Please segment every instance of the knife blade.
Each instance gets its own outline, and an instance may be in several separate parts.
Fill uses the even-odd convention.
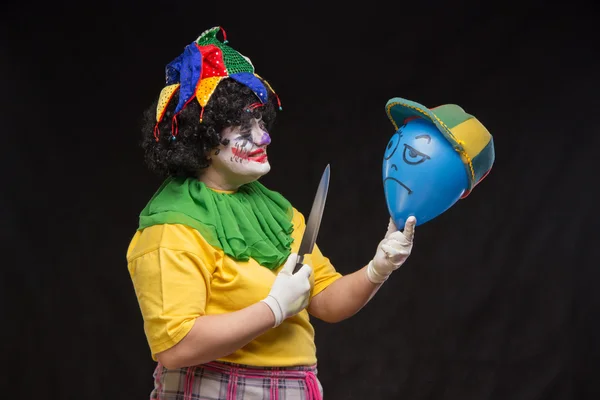
[[[330,165],[327,164],[320,181],[313,203],[306,225],[304,233],[299,247],[297,263],[294,269],[293,273],[296,273],[303,265],[305,255],[312,253],[319,229],[327,196],[329,183],[330,171]]]

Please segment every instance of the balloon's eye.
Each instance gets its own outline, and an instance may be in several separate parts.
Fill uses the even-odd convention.
[[[400,135],[397,133],[392,136],[392,137],[388,143],[384,154],[384,159],[387,160],[391,158],[395,152],[398,146],[400,139]]]
[[[427,154],[420,152],[408,144],[404,144],[403,158],[406,163],[412,165],[419,164],[431,158]]]

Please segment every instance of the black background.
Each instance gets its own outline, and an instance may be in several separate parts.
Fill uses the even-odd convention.
[[[1,282],[2,397],[18,399],[146,399],[152,387],[152,363],[143,332],[141,317],[126,267],[125,251],[137,224],[138,214],[160,182],[146,170],[138,143],[140,113],[157,96],[164,83],[164,67],[206,28],[223,25],[231,46],[251,58],[259,74],[269,80],[284,104],[271,137],[270,156],[272,170],[261,182],[285,195],[301,212],[308,213],[322,169],[331,164],[331,185],[319,237],[319,246],[343,274],[354,271],[369,261],[386,229],[387,217],[381,181],[381,155],[394,130],[383,109],[388,98],[404,97],[431,107],[454,102],[482,121],[495,137],[496,161],[491,173],[473,193],[437,218],[417,228],[413,254],[362,312],[335,326],[316,321],[320,379],[328,399],[595,399],[599,398],[599,263],[594,247],[598,238],[598,98],[598,21],[592,2],[569,2],[554,6],[541,1],[501,2],[499,8],[485,2],[364,2],[359,4],[314,2],[110,2],[13,2],[3,5],[0,46],[2,165],[4,184],[1,193],[3,260]]]

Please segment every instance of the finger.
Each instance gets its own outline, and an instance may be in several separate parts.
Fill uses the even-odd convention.
[[[388,226],[385,237],[387,237],[398,230],[398,229],[394,222],[392,218],[390,217],[389,221]]]
[[[298,254],[296,253],[291,253],[288,257],[281,271],[287,273],[292,274],[295,266],[297,263],[298,258]]]
[[[406,238],[411,242],[413,241],[416,223],[416,217],[412,216],[410,216],[406,221],[403,233]]]
[[[394,232],[390,237],[386,239],[385,243],[393,247],[397,247],[397,245],[404,246],[411,244],[411,241],[407,238],[403,232],[397,231],[399,232]]]
[[[381,249],[389,256],[394,256],[400,254],[404,255],[409,253],[411,247],[408,245],[404,245],[400,243],[395,241],[391,241],[384,244],[382,244]]]
[[[386,259],[390,262],[395,265],[397,265],[403,262],[406,258],[410,256],[410,249],[404,248],[399,249],[395,249],[390,247],[390,248],[386,249],[390,252],[386,254]]]
[[[382,244],[381,248],[382,250],[386,255],[389,258],[393,257],[399,254],[399,250],[392,247],[386,244]]]
[[[312,272],[312,268],[308,264],[304,264],[300,269],[295,275],[299,275],[307,279],[309,278]]]

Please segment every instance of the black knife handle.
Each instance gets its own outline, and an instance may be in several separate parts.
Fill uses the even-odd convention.
[[[297,259],[297,262],[294,268],[293,273],[294,274],[303,266],[304,256],[299,255]]]

